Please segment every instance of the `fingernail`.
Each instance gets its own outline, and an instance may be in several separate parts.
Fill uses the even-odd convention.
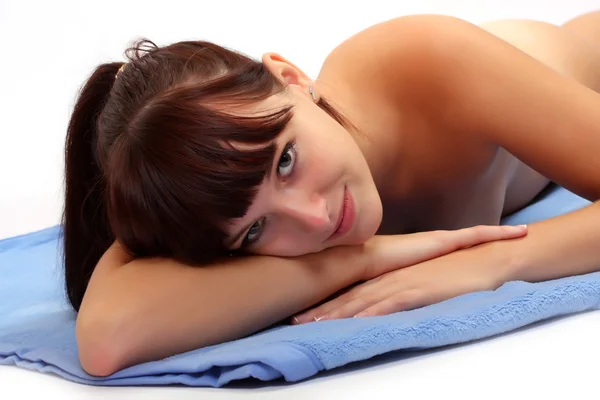
[[[321,320],[321,317],[314,317],[314,321],[317,322]]]
[[[523,229],[527,229],[527,225],[525,224],[520,225],[518,226]]]
[[[293,318],[295,322],[299,324],[300,322],[297,317],[294,316]]]
[[[368,315],[369,314],[365,312],[361,312],[353,316],[353,318],[358,318],[367,317]]]

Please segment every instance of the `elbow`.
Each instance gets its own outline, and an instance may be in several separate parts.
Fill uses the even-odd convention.
[[[81,311],[77,318],[76,327],[76,336],[80,363],[84,371],[90,375],[97,377],[106,377],[111,375],[125,367],[124,360],[123,342],[115,333],[118,331],[111,322],[99,315],[82,314]]]

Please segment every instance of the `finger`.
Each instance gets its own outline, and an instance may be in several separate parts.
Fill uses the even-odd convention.
[[[365,288],[351,300],[346,302],[339,307],[331,310],[327,313],[322,315],[319,320],[335,319],[352,317],[374,305],[388,298],[393,297],[399,290],[403,290],[398,286],[397,280],[389,279],[377,285],[371,285]]]
[[[325,319],[330,319],[329,316],[336,310],[342,309],[346,305],[350,303],[355,305],[361,303],[361,300],[355,302],[356,299],[366,298],[372,298],[377,293],[381,295],[388,292],[385,288],[390,287],[389,283],[384,286],[376,284],[381,281],[381,276],[362,283],[337,297],[329,301],[295,316],[291,320],[291,324],[299,324],[318,321]],[[365,308],[369,305],[373,304],[373,301],[366,301],[362,300],[363,304],[361,310]],[[335,316],[341,315],[341,313],[334,313]]]
[[[397,293],[388,297],[381,301],[372,305],[359,313],[355,314],[356,318],[372,316],[380,316],[413,309],[424,306],[423,297],[420,291],[414,289]]]
[[[488,226],[480,225],[474,227],[466,228],[453,232],[458,234],[454,245],[457,249],[471,247],[476,245],[493,241],[517,238],[527,235],[527,225],[509,226]]]
[[[291,319],[293,324],[299,324],[317,321],[321,319],[323,315],[327,314],[331,311],[339,308],[351,301],[361,292],[361,286],[358,286],[345,293],[329,301],[295,316]]]
[[[320,320],[332,320],[344,318],[350,318],[374,305],[383,300],[386,296],[380,295],[376,297],[372,296],[366,296],[358,297],[342,305],[341,307],[334,309],[318,318]]]

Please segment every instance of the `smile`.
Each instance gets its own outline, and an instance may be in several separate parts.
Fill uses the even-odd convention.
[[[330,237],[329,240],[333,240],[338,238],[342,236],[348,232],[352,227],[354,223],[356,217],[354,200],[350,191],[345,186],[344,191],[344,196],[340,214],[337,221],[336,229]]]

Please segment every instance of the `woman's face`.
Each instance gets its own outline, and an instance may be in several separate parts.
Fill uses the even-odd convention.
[[[313,102],[311,97],[296,87],[288,87],[284,93],[272,96],[257,106],[263,109],[271,109],[293,103],[293,117],[276,141],[277,148],[273,168],[260,186],[254,201],[244,217],[232,221],[228,228],[227,247],[231,249],[243,248],[250,253],[278,256],[294,256],[317,252],[332,246],[360,244],[376,233],[382,219],[382,204],[363,153],[350,133]]]

